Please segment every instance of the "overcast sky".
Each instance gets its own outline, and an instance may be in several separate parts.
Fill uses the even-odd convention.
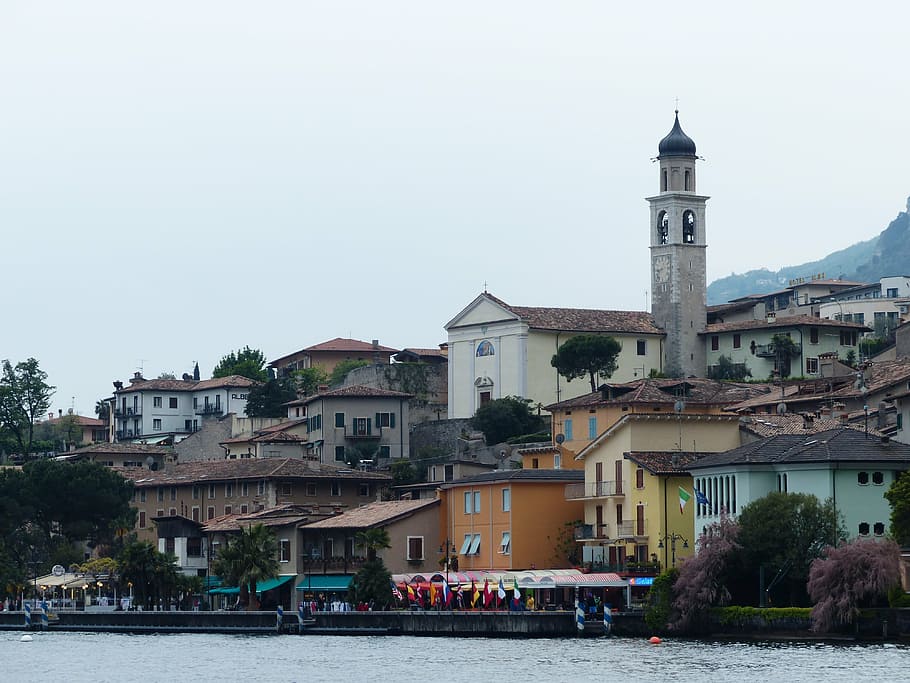
[[[904,207],[910,190],[907,151],[908,3],[765,3],[467,2],[105,2],[0,2],[0,247],[1,359],[37,358],[57,390],[53,407],[91,415],[95,402],[141,367],[147,377],[188,372],[197,360],[206,378],[222,355],[248,344],[274,358],[336,336],[378,340],[391,347],[431,347],[445,340],[443,325],[484,289],[515,305],[645,310],[649,280],[648,196],[657,193],[656,143],[670,130],[677,96],[682,124],[702,155],[697,188],[707,196],[708,281],[736,272],[802,263],[877,234]]]

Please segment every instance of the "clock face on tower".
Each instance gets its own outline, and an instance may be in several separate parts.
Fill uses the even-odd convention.
[[[667,255],[660,255],[655,257],[653,265],[654,277],[656,283],[664,283],[668,281],[670,276],[670,257]]]

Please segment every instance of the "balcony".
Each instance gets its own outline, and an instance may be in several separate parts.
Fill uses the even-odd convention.
[[[352,440],[377,440],[381,439],[382,433],[382,428],[359,428],[355,426],[349,429],[345,428],[344,438]]]
[[[574,532],[574,537],[576,541],[597,540],[608,542],[646,538],[645,531],[647,527],[647,520],[632,520],[615,523],[587,524],[576,526]]]
[[[565,498],[569,500],[588,499],[624,496],[624,480],[610,481],[590,482],[567,484],[565,490]]]
[[[776,351],[773,344],[763,344],[761,345],[756,345],[754,349],[754,354],[759,357],[768,358],[776,358]],[[793,355],[801,355],[801,344],[793,342]]]
[[[134,430],[118,430],[116,433],[117,440],[127,439],[134,438]]]
[[[220,404],[205,404],[205,405],[198,407],[194,409],[195,414],[200,415],[220,415],[223,413],[223,409]]]
[[[128,408],[120,407],[114,409],[114,415],[117,417],[139,417],[142,413],[141,408],[137,407],[126,407]]]

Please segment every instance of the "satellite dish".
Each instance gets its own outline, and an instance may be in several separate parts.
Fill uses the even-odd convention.
[[[678,414],[683,412],[685,408],[685,403],[681,400],[677,400],[674,404],[674,411]]]
[[[560,433],[556,435],[555,440],[557,444],[561,444],[565,441],[565,437],[564,434]]]
[[[787,407],[786,403],[782,402],[780,402],[776,407],[776,411],[778,415],[785,415],[787,412]]]
[[[154,463],[154,459],[151,455],[146,458],[146,464],[148,468],[148,469],[152,470],[153,468]]]

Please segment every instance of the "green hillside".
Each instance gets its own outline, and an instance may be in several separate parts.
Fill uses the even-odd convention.
[[[864,282],[875,282],[884,276],[910,274],[910,200],[907,211],[902,212],[876,237],[830,254],[822,259],[780,269],[775,272],[765,269],[755,270],[740,274],[735,274],[714,281],[708,287],[708,303],[712,305],[726,302],[746,295],[767,293],[784,288],[791,279],[810,276],[817,273],[825,273],[826,277]]]

